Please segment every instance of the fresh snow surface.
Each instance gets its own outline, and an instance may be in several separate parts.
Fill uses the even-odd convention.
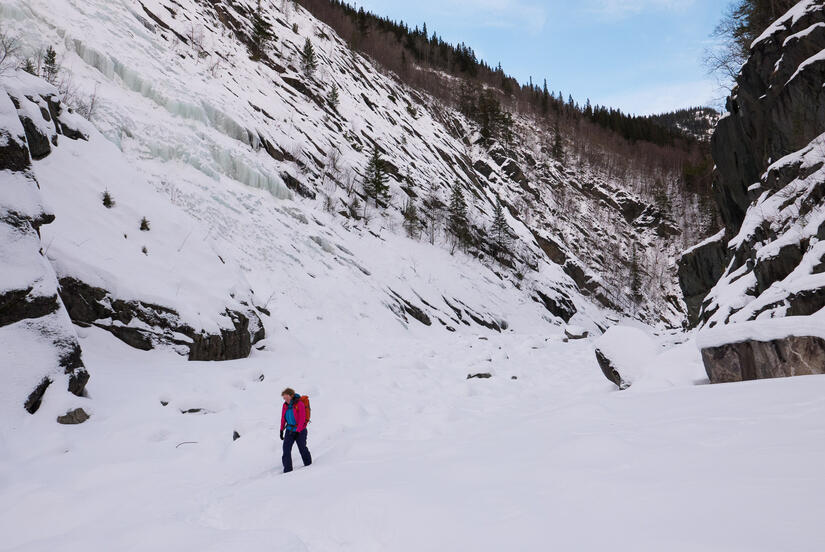
[[[660,374],[675,376],[668,384],[619,392],[600,375],[589,340],[561,343],[561,335],[518,333],[471,335],[385,332],[362,335],[297,311],[289,330],[272,328],[267,351],[255,353],[251,359],[218,364],[188,363],[170,352],[142,352],[128,348],[97,329],[80,330],[86,361],[94,375],[88,387],[90,420],[81,426],[59,426],[47,417],[17,415],[0,425],[0,549],[7,551],[151,550],[156,551],[414,551],[453,548],[476,550],[748,551],[812,551],[825,545],[820,521],[825,513],[825,479],[820,475],[825,456],[825,377],[811,377],[716,386],[693,384],[703,373],[694,342],[669,347],[661,356]],[[304,470],[295,450],[296,472],[281,475],[278,429],[281,389],[289,384],[312,398],[313,414],[309,442],[315,464]],[[466,380],[467,373],[490,371],[494,378]]]

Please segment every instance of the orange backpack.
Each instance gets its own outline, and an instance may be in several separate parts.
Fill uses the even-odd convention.
[[[310,423],[311,410],[309,397],[305,395],[299,395],[299,400],[304,404],[306,412],[306,420],[307,424]]]

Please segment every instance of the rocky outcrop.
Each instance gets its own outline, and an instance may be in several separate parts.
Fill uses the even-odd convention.
[[[52,268],[43,256],[39,230],[42,225],[50,223],[55,217],[42,205],[38,183],[31,169],[30,143],[41,153],[49,154],[50,137],[33,122],[33,117],[43,117],[38,110],[33,113],[25,108],[24,101],[34,105],[33,100],[14,98],[0,88],[0,173],[4,174],[0,188],[0,315],[0,340],[4,345],[4,357],[0,369],[1,384],[16,393],[20,407],[33,414],[39,410],[46,394],[58,381],[62,391],[83,397],[89,375],[83,364],[77,336],[57,292],[57,279]]]
[[[720,120],[711,142],[713,156],[717,166],[715,191],[722,217],[731,238],[737,232],[751,203],[749,188],[758,181],[771,163],[792,152],[802,149],[822,132],[825,119],[825,58],[817,57],[825,47],[825,8],[821,2],[809,0],[800,17],[789,15],[782,18],[757,41],[737,80],[737,86],[727,102],[728,116]]]
[[[815,0],[802,1],[755,40],[750,56],[727,103],[729,114],[720,121],[711,143],[716,167],[714,190],[726,231],[685,253],[679,263],[680,283],[693,321],[721,335],[721,339],[703,349],[702,355],[709,379],[715,383],[825,372],[825,342],[816,335],[804,334],[804,328],[817,328],[825,306],[825,281],[819,269],[825,248],[820,232],[825,220],[825,5]],[[772,319],[796,317],[803,321],[789,337],[767,338],[764,332],[747,333],[754,321],[770,324]]]
[[[143,350],[150,350],[160,345],[169,345],[185,353],[192,361],[217,361],[247,358],[253,345],[266,337],[261,320],[253,309],[247,308],[242,312],[227,309],[223,316],[225,327],[216,332],[195,329],[184,321],[177,312],[166,307],[142,301],[118,299],[105,289],[92,286],[71,277],[60,278],[60,294],[73,321],[77,324],[102,328],[131,346]]]
[[[688,311],[688,321],[690,326],[694,327],[699,323],[701,307],[705,298],[724,272],[728,261],[728,253],[724,238],[724,231],[686,252],[678,260],[678,277]]]
[[[825,340],[812,336],[793,336],[769,341],[758,341],[754,340],[706,348],[701,351],[710,381],[714,383],[726,383],[768,378],[774,378],[807,375],[825,374]]]

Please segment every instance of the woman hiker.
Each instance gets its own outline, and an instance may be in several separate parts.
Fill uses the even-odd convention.
[[[309,415],[307,407],[308,401],[304,401],[301,396],[296,394],[292,388],[286,388],[282,393],[284,404],[282,410],[280,437],[283,442],[283,460],[284,474],[293,471],[292,457],[291,455],[293,444],[297,443],[304,466],[309,466],[312,462],[311,454],[307,446],[307,423],[309,419]]]

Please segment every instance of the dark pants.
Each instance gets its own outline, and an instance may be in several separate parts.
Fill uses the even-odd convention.
[[[307,446],[308,429],[305,429],[300,433],[289,431],[286,432],[283,443],[283,455],[282,459],[285,473],[293,471],[292,456],[291,456],[293,444],[297,444],[304,466],[309,466],[312,462],[311,454]]]

